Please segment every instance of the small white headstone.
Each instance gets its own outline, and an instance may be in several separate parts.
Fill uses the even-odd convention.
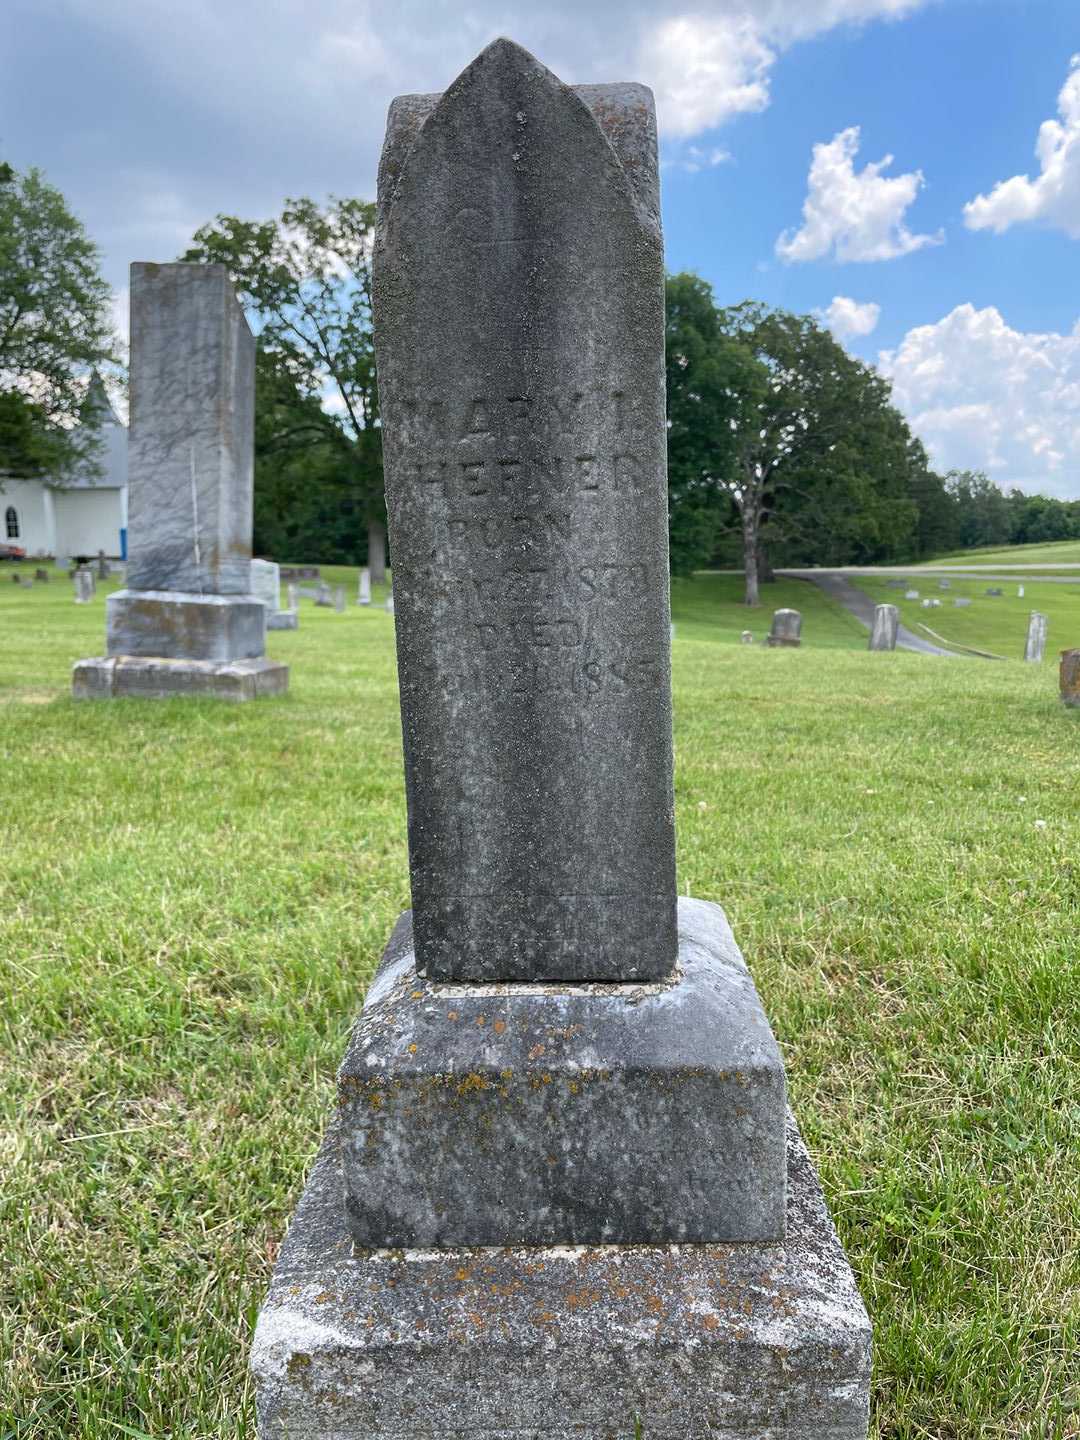
[[[361,568],[359,575],[357,603],[361,605],[371,605],[371,580],[370,569],[366,566]]]
[[[919,599],[919,591],[914,589],[910,589],[905,592],[905,599],[912,600]]]
[[[280,567],[274,562],[254,558],[251,562],[251,592],[266,608],[269,614],[276,614],[280,607]]]
[[[1045,648],[1047,633],[1047,616],[1039,612],[1030,612],[1028,628],[1025,645],[1024,659],[1028,662],[1038,663],[1042,661]]]
[[[76,603],[84,604],[91,602],[94,597],[96,588],[93,571],[86,567],[78,567],[73,572],[75,591],[74,596]]]

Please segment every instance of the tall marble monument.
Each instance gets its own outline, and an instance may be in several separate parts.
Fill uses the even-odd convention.
[[[783,1064],[757,994],[719,905],[675,897],[664,405],[664,276],[652,94],[637,84],[569,88],[512,42],[496,41],[440,96],[405,96],[392,103],[380,172],[374,291],[405,759],[413,907],[396,925],[339,1070],[337,1114],[282,1251],[252,1347],[261,1437],[385,1440],[409,1434],[595,1440],[618,1436],[857,1440],[866,1434],[870,1336],[865,1313],[786,1102]]]
[[[223,265],[136,263],[131,266],[131,395],[127,587],[107,600],[107,656],[76,663],[73,680],[75,698],[194,695],[242,700],[286,690],[289,667],[265,658],[265,607],[251,591],[254,377],[254,341]]]

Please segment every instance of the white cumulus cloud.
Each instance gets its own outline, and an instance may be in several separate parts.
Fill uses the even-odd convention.
[[[837,338],[842,340],[848,338],[869,335],[876,327],[880,314],[880,306],[873,302],[858,302],[847,296],[835,296],[828,307],[816,312]]]
[[[979,195],[964,207],[965,224],[972,230],[989,229],[1000,233],[1017,223],[1036,221],[1062,230],[1072,238],[1080,239],[1080,54],[1072,57],[1069,75],[1058,96],[1059,120],[1049,119],[1040,126],[1035,149],[1041,172],[1034,180],[1025,175],[1017,175],[996,184],[989,195]]]
[[[905,214],[924,183],[921,170],[887,178],[882,172],[894,162],[891,154],[856,171],[855,160],[860,144],[860,127],[852,126],[838,133],[831,141],[814,145],[808,180],[808,192],[803,207],[803,224],[797,231],[784,231],[776,242],[776,254],[787,263],[810,261],[832,254],[837,260],[865,262],[893,259],[944,240],[941,231],[934,235],[913,233],[905,223]]]
[[[776,57],[751,17],[722,15],[714,18],[679,16],[662,22],[647,36],[640,52],[640,64],[649,74],[657,99],[658,114],[666,134],[674,138],[693,136],[717,126],[734,114],[764,109],[769,100],[768,71]]]
[[[926,445],[938,469],[965,468],[984,470],[996,483],[1073,498],[1080,496],[1080,324],[1069,334],[1014,331],[994,306],[978,310],[963,303],[937,323],[910,329],[896,349],[880,352],[879,367],[893,382],[893,399]]]

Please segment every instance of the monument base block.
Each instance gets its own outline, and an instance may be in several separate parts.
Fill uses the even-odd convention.
[[[410,912],[400,917],[368,994],[337,1078],[347,1220],[353,1239],[365,1247],[414,1246],[674,1243],[782,1240],[784,1219],[786,1093],[782,1059],[745,964],[719,905],[683,897],[678,904],[678,962],[665,980],[627,983],[444,982],[417,975]]]
[[[266,607],[251,595],[225,595],[162,591],[121,590],[107,598],[107,649],[109,656],[159,658],[221,662],[260,658],[265,654]]]
[[[267,612],[266,630],[298,630],[298,616],[297,611],[285,610],[276,612]]]
[[[268,1298],[258,1318],[251,1359],[256,1386],[260,1440],[623,1440],[687,1440],[863,1440],[867,1433],[871,1356],[871,1327],[793,1120],[787,1135],[787,1225],[784,1243],[689,1246],[488,1248],[357,1252],[343,1222],[337,1133],[328,1136],[280,1255]]]
[[[142,698],[166,699],[180,696],[241,701],[285,694],[288,688],[289,666],[265,657],[219,662],[126,656],[87,658],[73,667],[73,695],[75,699]]]

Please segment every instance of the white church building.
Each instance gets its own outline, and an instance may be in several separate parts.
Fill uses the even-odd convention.
[[[0,476],[0,542],[21,547],[29,558],[52,557],[60,561],[74,557],[93,558],[103,551],[108,558],[126,559],[127,510],[127,430],[113,408],[99,379],[95,376],[88,399],[102,410],[99,473],[68,476],[61,480],[48,478],[24,479],[8,475]]]

